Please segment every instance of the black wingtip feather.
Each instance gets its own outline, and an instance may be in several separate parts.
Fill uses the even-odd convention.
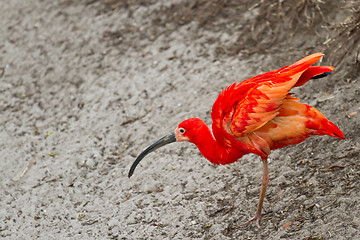
[[[318,75],[312,77],[311,79],[317,79],[325,77],[331,74],[333,72],[325,72],[323,73],[322,73]]]

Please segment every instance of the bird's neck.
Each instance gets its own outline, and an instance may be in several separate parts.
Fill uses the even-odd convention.
[[[193,136],[190,142],[194,143],[198,148],[203,156],[211,162],[218,165],[228,164],[232,163],[236,161],[244,155],[244,153],[230,147],[223,143],[218,142],[213,136],[211,131],[208,126],[204,122],[204,124],[195,136]]]

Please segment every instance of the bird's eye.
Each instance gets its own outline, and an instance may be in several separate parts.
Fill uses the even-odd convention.
[[[182,135],[183,134],[185,133],[185,129],[184,128],[180,128],[179,131]]]

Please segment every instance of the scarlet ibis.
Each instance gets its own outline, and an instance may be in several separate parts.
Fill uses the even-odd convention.
[[[137,165],[146,155],[160,147],[176,141],[187,141],[195,144],[205,158],[214,164],[220,165],[233,163],[246,154],[252,153],[260,156],[263,164],[263,175],[260,196],[255,216],[246,223],[254,222],[259,228],[263,203],[269,180],[268,164],[267,159],[271,150],[281,148],[302,142],[311,135],[328,135],[341,139],[346,139],[340,129],[315,108],[302,103],[288,91],[294,87],[300,87],[310,80],[324,77],[333,71],[334,67],[330,66],[311,66],[322,57],[323,53],[315,53],[300,60],[291,65],[253,77],[244,81],[230,85],[220,93],[213,106],[211,116],[213,121],[212,126],[213,133],[206,124],[199,118],[190,118],[180,123],[173,133],[160,139],[143,151],[134,162],[127,176],[131,177]]]

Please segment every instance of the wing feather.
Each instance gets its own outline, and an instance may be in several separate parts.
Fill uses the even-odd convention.
[[[213,128],[213,132],[216,139],[226,138],[226,135],[234,135],[237,137],[242,137],[260,128],[277,116],[282,105],[291,88],[294,87],[301,76],[308,68],[322,57],[323,53],[315,53],[300,60],[289,66],[286,66],[280,69],[256,76],[239,83],[232,84],[221,92],[218,98],[215,102],[212,110]],[[322,71],[315,71],[316,75]],[[329,67],[323,70],[329,70]]]

